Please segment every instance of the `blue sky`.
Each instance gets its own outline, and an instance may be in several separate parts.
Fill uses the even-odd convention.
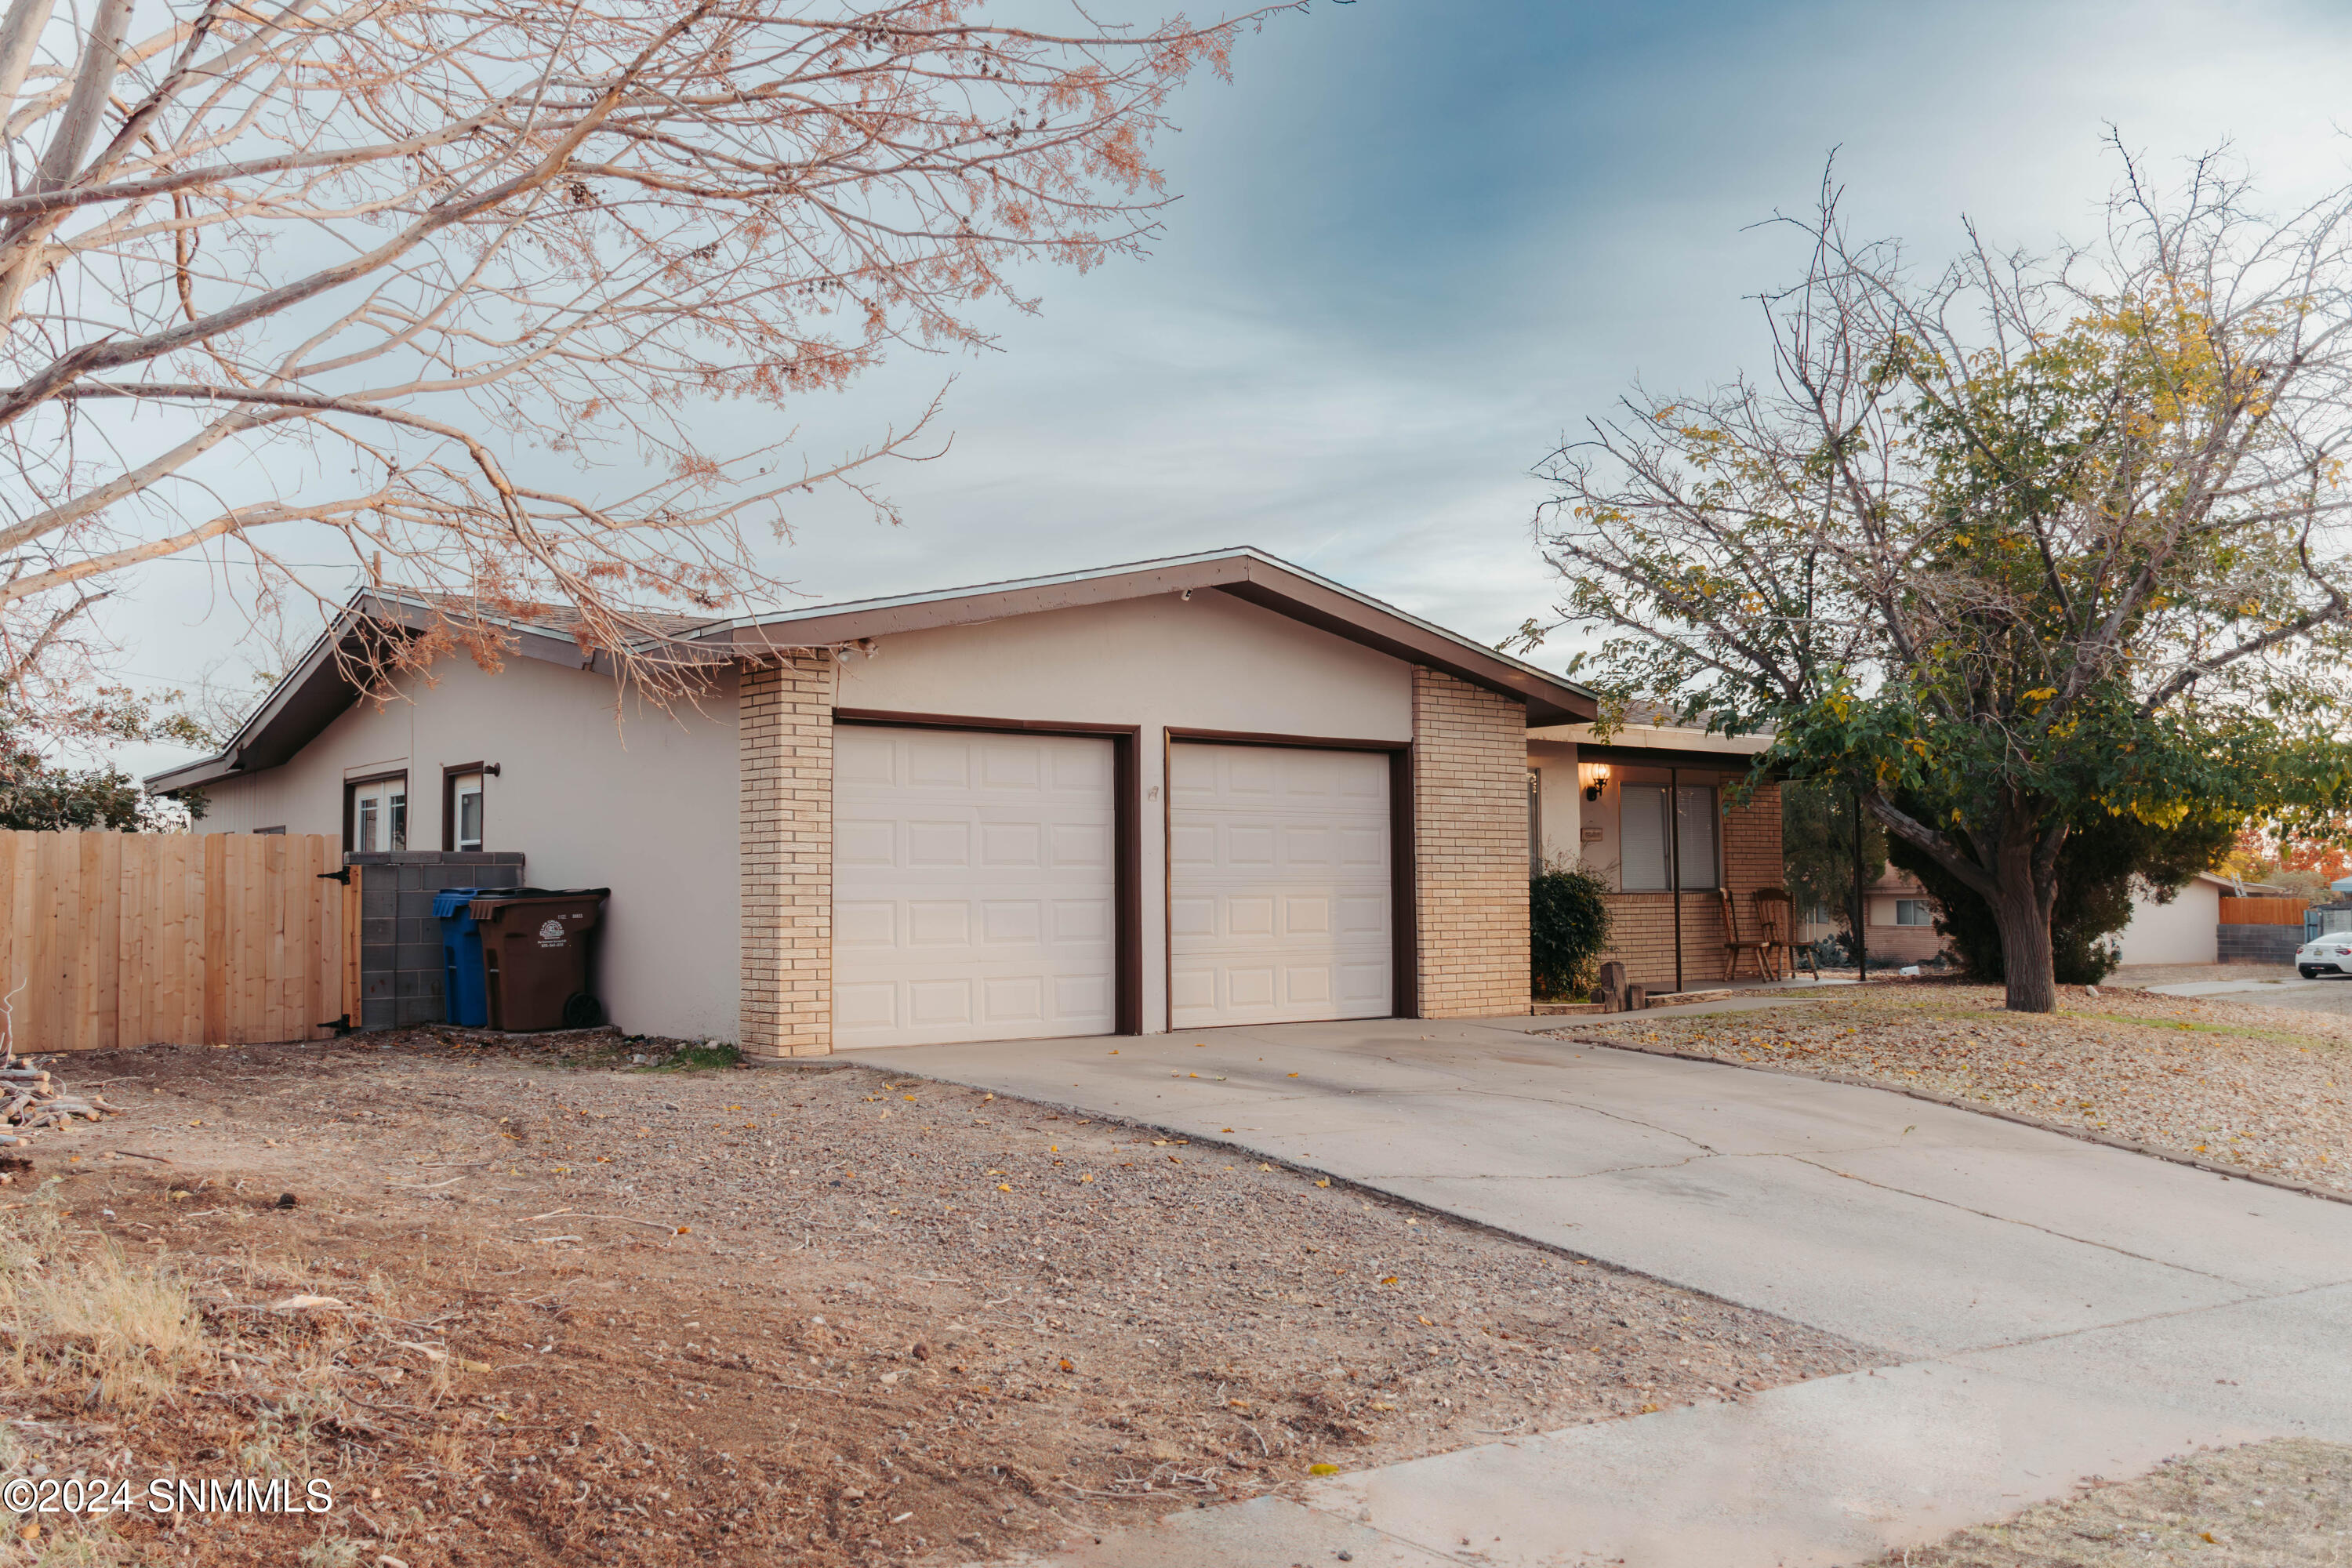
[[[2116,166],[2101,143],[2107,124],[2162,165],[2228,141],[2282,203],[2352,178],[2352,8],[2270,0],[2130,5],[1587,5],[1530,0],[1324,0],[1241,41],[1233,81],[1188,84],[1160,155],[1177,201],[1150,258],[1034,277],[1043,313],[1003,320],[995,351],[946,359],[908,353],[849,391],[801,410],[801,437],[817,458],[910,416],[950,375],[948,456],[883,476],[907,521],[889,531],[835,503],[812,506],[774,563],[805,592],[828,600],[1045,573],[1234,543],[1255,544],[1469,634],[1495,639],[1549,604],[1529,523],[1541,490],[1528,470],[1637,378],[1657,390],[1708,384],[1762,363],[1753,294],[1794,274],[1802,253],[1759,221],[1809,205],[1832,147],[1856,230],[1901,236],[1923,259],[1948,253],[1964,213],[2001,241],[2038,248],[2090,228]],[[142,686],[195,676],[236,682],[239,628],[194,565],[154,566],[111,623]],[[143,770],[182,754],[141,747],[122,761]]]

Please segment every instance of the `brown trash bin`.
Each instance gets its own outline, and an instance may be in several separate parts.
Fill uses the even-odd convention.
[[[522,1032],[593,1026],[604,1021],[603,1009],[591,990],[588,937],[598,925],[610,889],[521,889],[475,899],[467,907],[481,937],[489,1026],[499,1030]]]

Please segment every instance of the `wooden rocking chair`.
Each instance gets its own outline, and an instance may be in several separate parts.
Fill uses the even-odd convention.
[[[1755,967],[1759,980],[1767,979],[1766,967],[1769,944],[1762,940],[1743,937],[1740,932],[1735,898],[1727,889],[1718,889],[1725,930],[1725,945],[1728,958],[1726,979],[1737,979],[1740,958],[1744,953]]]
[[[1766,963],[1777,977],[1793,977],[1794,961],[1798,950],[1792,940],[1792,900],[1784,888],[1768,888],[1756,890],[1751,896],[1755,903],[1759,932],[1765,946]]]

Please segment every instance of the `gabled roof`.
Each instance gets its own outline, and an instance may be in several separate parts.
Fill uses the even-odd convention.
[[[1261,552],[1239,548],[1065,574],[912,595],[699,621],[679,616],[649,617],[677,648],[703,651],[714,663],[799,648],[828,647],[918,631],[1169,594],[1215,590],[1411,663],[1429,666],[1525,702],[1530,727],[1594,719],[1598,703],[1586,689]],[[216,756],[148,776],[147,788],[159,793],[194,787],[222,777],[284,763],[358,698],[334,653],[370,623],[423,630],[441,618],[467,622],[502,632],[515,654],[583,668],[597,667],[571,634],[578,617],[567,610],[510,614],[487,613],[457,597],[371,589],[355,595],[343,616],[319,638]]]

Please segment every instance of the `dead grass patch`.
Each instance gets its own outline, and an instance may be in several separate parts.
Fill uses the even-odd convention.
[[[2283,1439],[2169,1460],[2147,1475],[2123,1483],[2098,1483],[2073,1499],[2042,1505],[2002,1522],[1963,1530],[1933,1547],[1889,1552],[1871,1568],[2336,1568],[2352,1563],[2352,1447],[2305,1439]]]
[[[2352,1018],[2211,999],[2103,988],[2095,997],[2069,987],[2057,1012],[2043,1016],[2007,1013],[1997,988],[1960,984],[1884,983],[1861,994],[1844,994],[1744,1013],[1590,1023],[1554,1032],[1561,1039],[1658,1047],[1738,1063],[1853,1079],[1991,1108],[2242,1170],[2352,1194]]]

